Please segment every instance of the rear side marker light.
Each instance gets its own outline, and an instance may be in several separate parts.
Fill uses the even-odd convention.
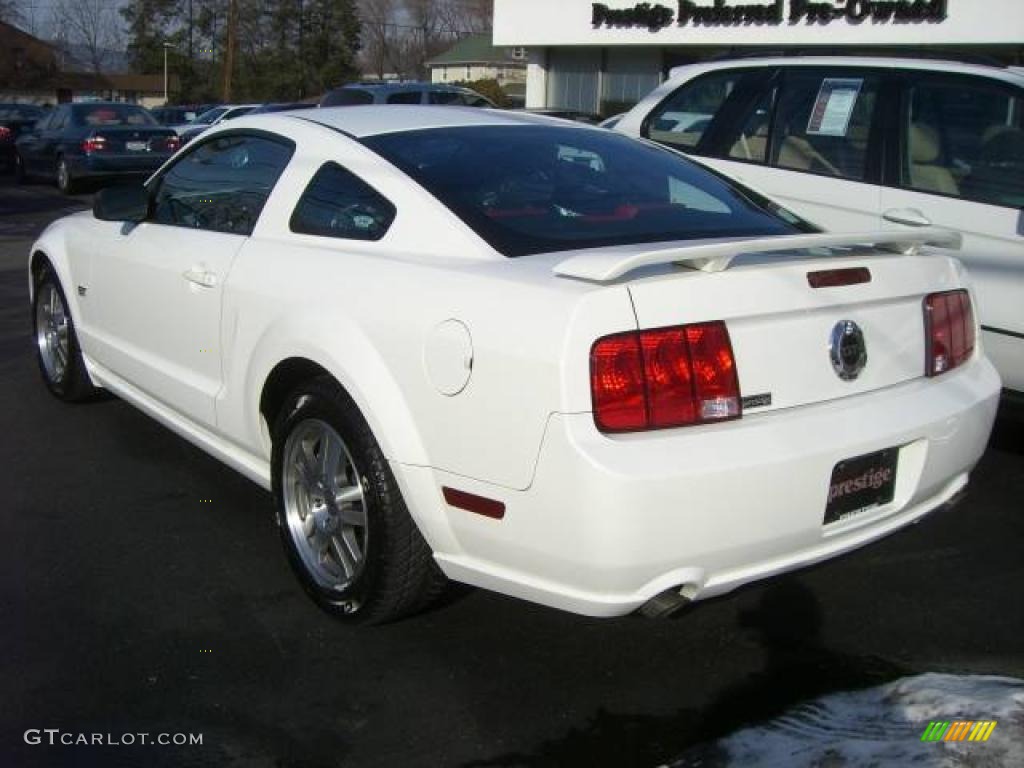
[[[838,287],[872,282],[872,277],[869,269],[865,267],[851,268],[835,269],[816,271],[807,273],[807,277],[810,287],[816,288]]]
[[[505,503],[496,500],[448,487],[443,485],[442,490],[446,503],[454,507],[495,519],[503,519],[505,512]]]
[[[717,321],[612,335],[598,340],[592,347],[590,363],[591,385],[595,423],[602,432],[625,432],[651,430],[735,419],[741,416],[741,401],[735,362],[727,328],[724,323]]]
[[[963,289],[931,294],[925,297],[923,304],[926,348],[926,376],[934,377],[955,369],[970,359],[975,347],[975,321],[971,299],[967,291]]]

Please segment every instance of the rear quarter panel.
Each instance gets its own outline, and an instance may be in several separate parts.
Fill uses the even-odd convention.
[[[257,407],[267,375],[282,360],[301,356],[321,365],[343,384],[359,405],[389,460],[404,464],[433,467],[512,488],[528,487],[549,414],[558,410],[563,397],[563,362],[570,327],[588,302],[599,308],[583,313],[606,334],[635,326],[628,294],[621,286],[612,291],[553,277],[546,259],[506,259],[493,252],[434,198],[364,147],[327,129],[308,124],[287,134],[297,141],[297,154],[275,188],[253,235],[235,261],[226,286],[222,333],[225,385],[218,402],[218,425],[227,437],[259,455],[269,456],[270,442]],[[291,233],[287,222],[313,173],[328,159],[341,164],[364,179],[394,204],[399,214],[383,239],[372,243]],[[473,347],[469,382],[458,394],[443,395],[428,374],[424,359],[425,344],[438,325],[453,318],[467,327]],[[230,123],[242,127],[247,117]]]

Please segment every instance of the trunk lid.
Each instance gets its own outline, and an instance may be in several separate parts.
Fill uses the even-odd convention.
[[[714,320],[724,320],[730,333],[746,414],[788,408],[868,393],[925,375],[925,338],[923,300],[928,293],[960,287],[960,277],[953,261],[941,256],[909,256],[889,254],[870,248],[850,249],[842,259],[813,257],[802,254],[739,257],[729,270],[711,274],[678,267],[629,282],[628,287],[640,329]],[[870,282],[813,288],[807,275],[819,271],[864,267],[870,274]],[[857,353],[862,346],[867,356],[860,371]],[[857,324],[862,341],[851,338],[854,332],[848,323]],[[847,363],[842,362],[842,346],[846,345]]]
[[[142,126],[112,126],[108,127],[97,127],[86,138],[102,139],[105,145],[102,151],[106,154],[140,155],[153,154],[169,154],[175,150],[168,143],[168,139],[174,139],[171,145],[176,146],[177,135],[171,128]]]
[[[724,320],[728,329],[736,365],[744,412],[753,413],[795,407],[871,392],[924,376],[926,351],[923,298],[928,294],[962,287],[962,271],[956,261],[921,248],[927,244],[959,248],[960,235],[939,229],[924,228],[911,232],[876,232],[849,234],[815,233],[762,238],[711,240],[593,249],[562,254],[553,272],[564,278],[626,287],[632,302],[639,330]],[[817,279],[836,270],[845,270],[846,280]]]

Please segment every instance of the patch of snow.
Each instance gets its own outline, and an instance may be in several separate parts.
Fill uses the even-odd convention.
[[[928,673],[860,691],[831,694],[797,706],[770,722],[740,730],[712,744],[694,747],[672,764],[672,768],[708,768],[712,766],[785,766],[789,768],[864,768],[882,766],[911,766],[929,768],[1024,766],[1024,679],[992,676],[962,676]],[[921,737],[930,721],[967,721],[994,720],[998,723],[987,742],[921,742]]]

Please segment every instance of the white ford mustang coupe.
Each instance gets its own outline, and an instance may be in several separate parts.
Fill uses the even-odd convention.
[[[49,390],[63,400],[85,400],[99,387],[116,394],[271,491],[286,552],[299,580],[322,608],[355,621],[382,621],[414,612],[438,593],[446,577],[590,616],[667,615],[692,600],[718,595],[745,583],[835,556],[897,530],[957,497],[987,443],[1001,382],[980,348],[970,286],[959,262],[928,251],[955,238],[942,230],[826,235],[768,200],[668,150],[598,129],[536,116],[450,107],[350,107],[240,118],[202,135],[141,186],[103,189],[90,211],[55,221],[31,248],[29,274],[39,365]]]

